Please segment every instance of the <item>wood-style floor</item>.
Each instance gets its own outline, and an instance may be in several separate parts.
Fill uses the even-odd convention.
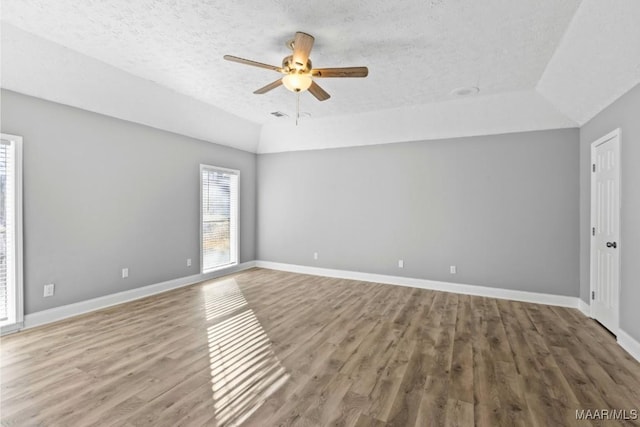
[[[5,337],[1,341],[1,425],[42,426],[202,426],[231,425],[270,426],[284,425],[407,426],[513,426],[592,425],[591,421],[576,421],[576,409],[640,409],[640,365],[619,347],[612,336],[577,310],[401,287],[254,269],[236,275],[180,289]]]

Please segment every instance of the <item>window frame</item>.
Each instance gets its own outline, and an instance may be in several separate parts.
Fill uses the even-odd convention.
[[[199,173],[199,242],[200,264],[200,274],[207,274],[239,265],[240,241],[240,226],[239,222],[240,216],[240,195],[241,175],[239,170],[204,164],[200,164]],[[205,271],[204,266],[204,257],[203,220],[203,170],[236,175],[237,177],[237,191],[236,198],[235,215],[229,217],[234,222],[236,227],[230,227],[230,242],[235,238],[235,244],[231,244],[234,250],[230,253],[232,262]],[[231,235],[233,229],[235,236]]]
[[[14,254],[13,267],[15,289],[13,289],[15,306],[11,309],[9,319],[0,325],[0,335],[7,333],[16,331],[22,328],[24,320],[24,302],[23,261],[23,138],[20,136],[2,133],[0,135],[1,139],[7,140],[14,144],[14,218]]]

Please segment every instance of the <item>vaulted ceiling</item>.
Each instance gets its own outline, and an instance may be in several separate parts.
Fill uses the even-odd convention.
[[[224,2],[193,0],[161,0],[80,2],[72,0],[2,0],[2,87],[32,95],[250,151],[268,152],[372,144],[460,136],[579,126],[640,81],[640,2],[633,0],[557,0],[483,1],[411,0],[397,4],[379,0],[358,1],[290,2],[279,0]],[[279,77],[274,72],[223,61],[223,54],[231,54],[278,66],[289,52],[284,43],[297,31],[306,31],[317,38],[311,56],[316,67],[368,65],[370,72],[366,79],[325,79],[318,81],[333,97],[320,103],[308,93],[300,95],[300,110],[306,113],[296,127],[296,95],[281,87],[262,96],[251,92]],[[450,92],[458,87],[479,87],[479,94],[462,98]],[[276,118],[269,113],[281,111],[290,117]]]

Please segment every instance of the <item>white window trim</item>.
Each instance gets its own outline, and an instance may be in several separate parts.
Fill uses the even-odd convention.
[[[200,268],[201,275],[211,273],[235,266],[239,264],[240,231],[239,216],[241,202],[240,201],[240,189],[241,181],[240,170],[233,169],[204,164],[200,164],[199,177],[199,197],[200,201],[199,208],[199,238]],[[223,173],[233,174],[237,175],[237,197],[237,207],[233,219],[236,225],[235,230],[235,237],[236,243],[234,249],[234,257],[235,261],[222,265],[210,270],[204,271],[203,231],[203,221],[202,174],[203,170],[215,171]]]
[[[15,219],[15,266],[14,264],[16,290],[15,291],[15,322],[4,324],[0,326],[0,334],[3,334],[21,329],[24,321],[23,286],[23,145],[23,138],[19,136],[2,133],[0,138],[11,141],[15,144],[15,214]]]

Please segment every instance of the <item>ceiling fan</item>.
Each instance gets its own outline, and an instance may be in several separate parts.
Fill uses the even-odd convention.
[[[296,32],[295,38],[286,44],[293,51],[292,55],[287,56],[283,59],[281,67],[266,64],[230,55],[224,55],[225,60],[272,70],[282,73],[283,77],[255,91],[254,94],[263,94],[282,85],[292,92],[300,93],[307,90],[320,101],[328,100],[331,96],[312,79],[317,78],[358,77],[365,77],[369,74],[367,67],[321,68],[313,69],[309,55],[314,43],[314,37],[303,32]]]

